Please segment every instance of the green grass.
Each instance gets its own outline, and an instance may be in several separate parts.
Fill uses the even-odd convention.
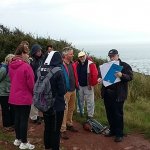
[[[150,105],[150,101],[140,101],[134,102],[134,103],[127,100],[125,103],[124,108],[124,115],[125,133],[141,133],[145,135],[145,137],[150,139]],[[95,117],[96,121],[97,120],[104,125],[108,125],[106,117],[105,109],[104,107],[103,100],[96,100]],[[75,114],[74,119],[82,123],[85,121],[86,121],[86,115],[85,115],[82,117],[80,117],[80,115],[76,113]]]
[[[144,134],[146,138],[150,139],[150,76],[145,75],[138,73],[134,73],[134,80],[129,83],[129,87],[128,98],[125,103],[124,108],[124,114],[125,128],[125,132],[130,133],[140,133]],[[95,96],[97,100],[96,101],[95,114],[95,118],[103,124],[105,125],[108,124],[107,122],[103,100],[101,100],[100,95],[100,85],[99,85],[95,87]],[[81,123],[84,122],[86,117],[85,116],[81,118],[79,114],[76,114],[75,119],[81,122]]]
[[[138,73],[135,73],[134,75],[134,79],[131,83],[130,81],[129,87],[128,100],[126,100],[124,108],[124,113],[125,129],[124,129],[126,133],[140,133],[144,134],[144,136],[150,140],[150,76],[146,76]],[[100,97],[100,85],[99,85],[95,87],[95,100],[96,98],[95,105],[95,119],[96,119],[104,125],[105,125],[109,124],[107,122],[105,110],[103,102]],[[0,141],[11,143],[13,142],[14,136],[10,134],[5,134],[0,131]],[[86,122],[86,116],[81,117],[79,114],[75,113],[74,117],[74,121],[75,120],[81,123],[83,123],[85,120]],[[2,144],[0,144],[0,150],[6,150]],[[37,147],[37,150],[39,149],[40,150],[41,148],[42,147]],[[16,148],[12,149],[15,150],[15,149]]]

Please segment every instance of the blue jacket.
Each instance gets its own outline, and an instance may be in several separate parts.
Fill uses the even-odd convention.
[[[69,77],[68,73],[64,65],[61,65],[62,70],[64,74],[66,86],[67,91],[70,91],[70,88]]]

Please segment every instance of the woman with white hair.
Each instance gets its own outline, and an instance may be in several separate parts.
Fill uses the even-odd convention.
[[[12,107],[13,106],[8,103],[10,90],[10,81],[8,73],[8,67],[9,63],[14,56],[13,54],[9,54],[5,57],[5,61],[4,62],[0,64],[1,65],[0,68],[0,101],[2,112],[2,121],[4,129],[4,131],[13,131],[14,129],[12,128],[14,124],[14,112]]]

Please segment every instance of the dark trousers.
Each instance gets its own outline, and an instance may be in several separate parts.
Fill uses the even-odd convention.
[[[115,134],[117,136],[122,137],[123,135],[124,122],[123,117],[123,109],[124,101],[122,102],[118,102],[116,99],[116,97],[115,92],[107,91],[105,94],[104,98],[104,102],[106,111],[107,117],[109,124],[111,133]]]
[[[44,141],[45,149],[59,150],[60,142],[60,129],[62,124],[64,113],[64,111],[60,111],[52,112],[54,111],[49,111],[43,114],[44,118],[45,127],[44,132]]]
[[[28,121],[29,115],[31,107],[30,105],[14,105],[15,115],[15,127],[16,139],[18,139],[22,141],[24,143],[28,142],[27,141],[27,137]]]
[[[2,112],[2,117],[3,127],[9,127],[14,125],[14,110],[12,105],[8,103],[9,96],[0,96],[0,101]]]

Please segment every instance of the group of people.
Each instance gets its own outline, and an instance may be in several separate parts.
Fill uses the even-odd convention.
[[[42,55],[42,47],[38,44],[34,44],[30,52],[29,47],[29,43],[26,41],[22,41],[17,48],[14,55],[11,54],[7,55],[0,69],[0,102],[2,110],[2,115],[3,127],[8,128],[14,128],[16,137],[13,144],[17,146],[21,149],[33,149],[36,147],[29,143],[27,139],[28,121],[29,117],[34,123],[41,124],[42,119],[44,119],[44,142],[45,150],[59,150],[60,138],[65,139],[65,140],[71,138],[67,135],[68,130],[72,132],[78,132],[73,123],[73,116],[76,106],[76,93],[78,93],[77,112],[83,114],[85,113],[84,109],[86,103],[87,118],[93,118],[95,106],[94,97],[94,86],[99,83],[102,83],[101,75],[92,59],[82,51],[78,53],[78,58],[74,63],[73,59],[74,53],[73,48],[69,47],[65,47],[62,52],[54,51],[52,45],[48,45],[46,53]],[[115,136],[115,142],[121,142],[123,139],[123,106],[124,102],[127,97],[127,93],[128,81],[132,80],[133,75],[131,67],[126,63],[121,61],[117,50],[113,49],[109,51],[108,55],[111,61],[119,61],[119,65],[123,66],[123,70],[114,75],[122,80],[121,81],[106,87],[102,84],[101,94],[104,101],[108,121],[110,128],[110,132],[105,135],[106,137]],[[55,99],[54,105],[47,112],[43,112],[43,116],[40,116],[41,113],[35,107],[32,100],[34,85],[37,80],[37,69],[48,59],[46,59],[53,51],[53,54],[49,63],[49,67],[52,69],[59,66],[61,69],[53,75],[50,81],[52,90],[52,94]]]

